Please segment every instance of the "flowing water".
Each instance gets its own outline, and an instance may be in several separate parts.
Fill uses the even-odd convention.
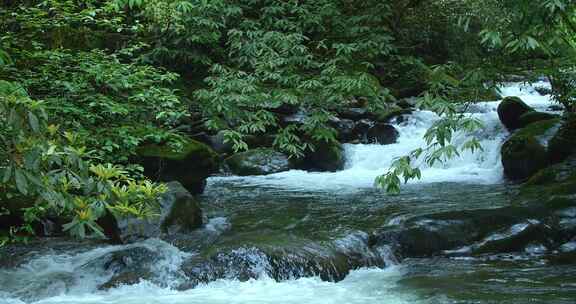
[[[508,133],[499,121],[496,110],[498,102],[484,102],[467,109],[468,114],[484,122],[484,129],[477,134],[484,150],[475,154],[467,152],[457,158],[433,167],[423,167],[421,180],[410,182],[399,196],[389,196],[373,187],[374,178],[384,172],[395,158],[422,146],[424,132],[439,117],[429,112],[416,112],[395,125],[400,133],[398,143],[391,145],[345,145],[347,163],[345,170],[332,173],[311,173],[297,170],[259,177],[211,177],[202,201],[209,223],[194,236],[169,242],[153,239],[124,246],[82,245],[60,241],[47,245],[30,246],[14,265],[0,269],[0,303],[139,303],[479,303],[574,303],[576,299],[576,268],[567,266],[556,267],[546,264],[534,251],[499,256],[408,259],[401,261],[385,246],[369,246],[369,232],[399,225],[411,217],[445,211],[494,208],[507,205],[510,187],[504,181],[500,159],[500,147]],[[109,266],[111,257],[118,253],[135,250],[154,252],[154,260],[136,259],[135,264],[149,264],[149,273],[139,282],[103,290],[97,288],[115,276]],[[549,96],[541,96],[530,86],[511,84],[502,88],[503,96],[518,96],[537,109],[546,111],[550,104]],[[202,271],[207,257],[214,257],[208,271]],[[346,257],[346,270],[337,262],[339,257]],[[205,275],[190,286],[191,277]],[[463,142],[465,137],[457,134],[455,142]]]

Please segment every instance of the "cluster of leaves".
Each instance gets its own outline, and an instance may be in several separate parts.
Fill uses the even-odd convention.
[[[0,123],[4,126],[0,132],[0,156],[3,160],[0,164],[0,185],[5,199],[16,199],[24,202],[23,211],[27,225],[23,226],[27,233],[33,233],[30,223],[49,215],[70,220],[62,227],[74,236],[83,237],[92,234],[104,237],[102,230],[95,221],[108,212],[122,216],[152,217],[156,215],[157,211],[159,195],[165,191],[165,186],[155,184],[145,179],[133,180],[121,166],[99,163],[91,157],[92,152],[84,146],[78,135],[49,123],[44,102],[31,99],[25,90],[17,84],[0,80]]]
[[[49,50],[19,54],[15,65],[0,67],[0,71],[6,79],[20,82],[30,93],[33,98],[44,100],[45,108],[54,121],[64,129],[73,130],[89,149],[94,150],[98,158],[105,162],[126,163],[139,144],[144,141],[170,141],[176,145],[179,141],[178,133],[170,131],[179,121],[188,115],[185,106],[175,92],[167,86],[178,78],[176,74],[161,71],[152,67],[120,62],[116,56],[106,54],[101,51],[79,52],[74,53],[62,50]]]

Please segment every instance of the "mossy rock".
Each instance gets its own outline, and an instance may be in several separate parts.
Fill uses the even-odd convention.
[[[190,139],[185,143],[181,149],[176,149],[167,145],[148,144],[137,148],[137,154],[139,157],[139,161],[145,168],[144,174],[149,177],[156,180],[165,182],[172,181],[178,181],[187,189],[194,194],[202,193],[204,187],[206,178],[218,170],[218,155],[211,148],[204,144]]]
[[[549,142],[548,151],[549,149],[549,158],[552,163],[556,163],[560,162],[564,160],[573,153],[576,153],[576,114],[571,114],[573,115],[568,116],[561,126],[556,134],[552,138]]]
[[[534,109],[529,106],[522,101],[519,97],[511,96],[503,99],[499,105],[497,111],[501,122],[505,125],[507,129],[512,130],[518,129],[522,126],[520,122],[520,117],[524,114],[528,112],[534,111]]]
[[[292,169],[290,161],[287,156],[280,152],[266,148],[259,148],[235,154],[225,160],[225,163],[233,174],[241,176],[258,175],[264,175],[276,173]]]
[[[537,122],[528,126],[511,136],[502,146],[501,154],[502,158],[502,164],[504,168],[504,174],[509,178],[513,180],[523,180],[529,178],[541,169],[548,165],[548,155],[546,149],[542,143],[538,140],[538,136],[542,136],[548,130],[554,126],[554,120]]]
[[[558,117],[553,119],[538,121],[530,124],[517,131],[513,136],[518,136],[531,137],[540,138],[546,135],[555,127],[562,121]],[[554,134],[549,134],[552,135]]]
[[[535,122],[548,120],[560,118],[559,117],[558,115],[542,112],[535,111],[531,111],[523,114],[519,117],[519,123],[521,127],[523,127]]]
[[[531,177],[528,181],[524,183],[520,189],[520,197],[525,200],[530,199],[550,199],[553,197],[576,194],[576,155],[574,155],[562,162],[545,168],[539,171]],[[575,203],[574,198],[570,199]]]

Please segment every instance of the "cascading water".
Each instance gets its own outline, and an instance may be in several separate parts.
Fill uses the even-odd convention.
[[[427,111],[419,111],[410,115],[402,122],[394,124],[400,135],[396,144],[389,145],[363,144],[344,144],[346,159],[347,160],[345,170],[332,173],[313,173],[295,170],[264,176],[249,177],[225,178],[228,182],[232,179],[239,183],[277,186],[288,189],[325,190],[349,190],[372,187],[376,177],[386,172],[396,158],[407,155],[415,149],[425,147],[426,143],[423,137],[427,129],[440,118],[435,114]],[[452,182],[478,183],[491,184],[501,182],[503,178],[503,172],[500,160],[500,147],[504,139],[508,136],[508,132],[500,122],[496,110],[499,102],[480,102],[470,107],[465,115],[479,119],[483,124],[483,129],[477,135],[484,150],[473,153],[467,150],[459,156],[429,168],[420,159],[416,164],[422,166],[422,179],[411,182],[413,183]],[[503,96],[517,96],[521,98],[529,105],[540,111],[547,111],[551,103],[550,96],[541,96],[533,87],[549,88],[549,83],[541,82],[531,85],[526,85],[514,83],[500,88]],[[453,141],[456,145],[464,143],[467,137],[457,133]]]
[[[509,134],[499,121],[496,111],[499,102],[483,102],[471,106],[466,113],[481,120],[485,128],[478,134],[484,151],[466,154],[433,167],[423,166],[421,181],[413,181],[401,195],[391,198],[373,188],[374,177],[386,172],[394,159],[424,145],[423,134],[439,118],[431,112],[416,112],[395,125],[400,134],[398,143],[390,145],[345,145],[346,170],[332,173],[310,173],[296,170],[267,176],[249,177],[217,177],[210,180],[203,203],[206,213],[211,220],[200,233],[203,242],[212,243],[208,253],[192,249],[185,252],[166,242],[154,239],[123,246],[90,246],[51,252],[30,252],[19,267],[0,269],[0,304],[40,303],[45,304],[68,303],[118,304],[177,303],[430,303],[402,282],[409,271],[416,271],[424,266],[416,265],[414,270],[398,264],[387,247],[370,247],[366,231],[398,225],[408,216],[458,208],[476,208],[499,205],[503,200],[500,185],[503,179],[500,157],[500,145]],[[551,103],[549,96],[539,95],[531,85],[511,84],[501,88],[503,96],[519,96],[535,109],[547,111]],[[189,288],[185,287],[190,278],[190,270],[185,267],[190,260],[198,259],[214,250],[227,253],[210,260],[212,278]],[[138,268],[141,278],[130,284],[103,289],[98,288],[117,275],[114,264]],[[322,280],[322,274],[345,274],[338,283]],[[126,251],[135,252],[135,258],[116,258]],[[449,262],[444,268],[473,267]],[[434,303],[451,303],[440,296]],[[454,141],[461,142],[466,139],[459,134]],[[447,285],[455,284],[448,273]],[[463,301],[458,303],[486,303],[481,301]],[[505,275],[493,280],[509,280]],[[467,187],[453,187],[455,183]],[[364,268],[375,265],[381,268]],[[541,276],[536,270],[534,277]],[[546,87],[546,83],[535,84]]]

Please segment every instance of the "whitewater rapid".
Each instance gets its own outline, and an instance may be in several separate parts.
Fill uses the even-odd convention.
[[[426,132],[440,117],[430,111],[416,111],[412,114],[404,116],[404,121],[392,124],[399,132],[397,143],[388,145],[366,144],[345,144],[344,149],[346,162],[344,170],[336,172],[310,172],[294,170],[263,176],[235,177],[211,177],[210,182],[217,183],[222,181],[248,185],[273,186],[288,189],[311,190],[332,190],[351,191],[373,187],[375,178],[387,172],[394,161],[416,149],[426,147],[426,143],[423,137]],[[500,101],[477,103],[468,108],[466,116],[476,118],[482,122],[484,128],[475,134],[480,141],[483,150],[474,152],[468,151],[461,152],[459,156],[431,167],[426,165],[422,158],[414,163],[421,168],[422,179],[408,182],[412,183],[457,182],[461,183],[490,184],[500,183],[503,179],[503,171],[500,155],[500,148],[509,133],[499,120],[497,110]],[[540,111],[548,111],[553,102],[550,95],[540,95],[534,87],[550,88],[548,82],[538,82],[532,84],[512,83],[502,86],[499,91],[503,97],[518,96],[529,105]],[[457,146],[470,139],[464,134],[455,134],[453,143]]]

